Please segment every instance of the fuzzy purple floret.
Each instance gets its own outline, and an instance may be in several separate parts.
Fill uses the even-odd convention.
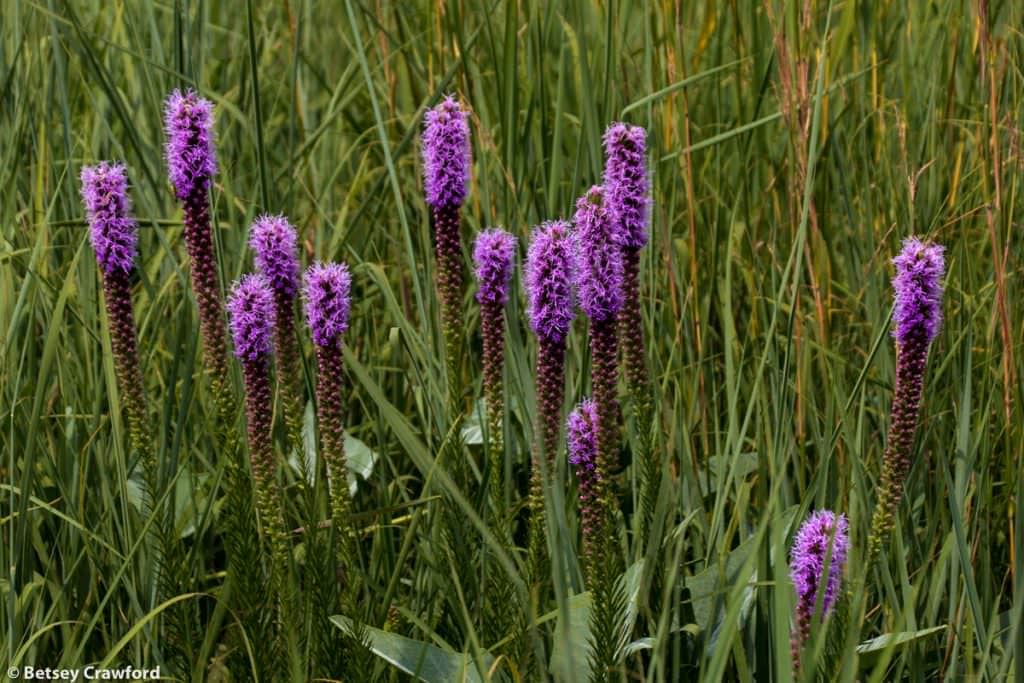
[[[169,176],[178,198],[184,200],[197,190],[206,190],[217,171],[217,160],[214,145],[213,120],[213,104],[190,89],[183,92],[176,89],[168,97],[165,107],[165,128],[166,138],[165,153]]]
[[[347,265],[343,263],[315,263],[306,272],[304,289],[305,309],[314,342],[321,346],[328,346],[335,343],[340,335],[346,331],[349,322],[350,304],[351,276]]]
[[[137,242],[137,227],[127,189],[127,177],[124,164],[102,162],[94,166],[84,166],[81,171],[81,193],[90,229],[91,242],[97,261],[104,273],[109,274],[115,271],[130,272],[134,265]]]
[[[569,463],[578,468],[582,468],[588,471],[594,471],[596,467],[597,453],[597,412],[596,405],[591,399],[584,399],[568,416],[566,424],[566,434]]]
[[[234,284],[229,295],[227,306],[236,357],[244,361],[252,362],[271,353],[273,332],[275,323],[275,311],[273,291],[265,278],[259,274],[246,274]]]
[[[551,221],[543,224],[534,230],[527,256],[524,279],[528,302],[527,313],[532,329],[539,336],[557,343],[565,339],[575,314],[573,257],[569,224],[564,221]]]
[[[905,239],[901,253],[892,260],[897,272],[893,280],[895,306],[893,317],[893,335],[902,345],[910,336],[922,334],[927,342],[931,342],[938,333],[942,323],[943,279],[945,267],[943,246],[922,242],[915,237]]]
[[[423,146],[424,184],[427,203],[436,208],[461,205],[467,195],[471,164],[470,131],[467,112],[463,111],[457,101],[449,95],[434,108],[427,111],[422,142]]]
[[[249,243],[255,254],[255,265],[277,293],[292,297],[297,293],[299,285],[299,263],[297,245],[297,235],[294,228],[284,216],[265,215],[258,217],[251,227]]]
[[[516,243],[515,237],[503,229],[493,228],[480,233],[475,241],[473,255],[476,277],[479,283],[479,287],[476,298],[479,303],[495,303],[503,305],[507,302],[509,282],[512,274]]]
[[[645,159],[646,143],[646,132],[644,128],[623,123],[613,123],[606,131],[603,138],[606,160],[603,179],[608,205],[616,223],[615,238],[620,246],[638,249],[644,246],[648,239],[646,228],[650,201],[648,196],[649,188]]]
[[[848,525],[845,515],[836,516],[832,511],[820,510],[811,514],[798,531],[791,551],[790,562],[791,568],[790,575],[795,587],[798,598],[798,608],[811,612],[816,604],[819,587],[824,579],[823,615],[827,615],[837,599],[849,548]],[[832,546],[828,575],[824,577],[825,561],[830,545]]]
[[[613,241],[614,226],[612,216],[607,206],[605,190],[600,186],[594,186],[577,201],[573,235],[574,239],[576,286],[580,306],[591,320],[606,320],[615,316],[623,305],[623,263],[621,249]]]

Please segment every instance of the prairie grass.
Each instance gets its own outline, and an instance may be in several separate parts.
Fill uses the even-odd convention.
[[[1024,110],[1024,6],[1014,0],[606,2],[180,1],[88,3],[11,0],[0,17],[0,305],[2,444],[0,515],[0,665],[162,664],[160,621],[186,604],[199,625],[186,678],[223,680],[232,655],[255,662],[262,643],[240,638],[225,592],[227,563],[220,531],[227,458],[218,452],[216,417],[202,359],[178,208],[163,170],[162,102],[172,87],[193,87],[216,104],[219,160],[212,204],[223,286],[252,268],[246,228],[260,212],[284,212],[298,227],[303,260],[345,260],[353,269],[353,310],[346,340],[348,456],[362,467],[351,502],[359,532],[360,620],[376,653],[365,680],[410,680],[394,663],[427,680],[528,680],[488,623],[499,612],[528,627],[529,678],[585,679],[586,625],[574,485],[561,456],[545,499],[551,565],[543,610],[531,610],[520,534],[511,548],[483,512],[488,488],[472,485],[486,468],[478,307],[467,290],[462,403],[446,401],[446,371],[419,154],[423,112],[445,93],[457,93],[472,111],[474,168],[462,229],[465,255],[478,231],[500,224],[520,238],[520,257],[531,225],[571,213],[574,200],[602,176],[601,133],[615,119],[646,126],[654,208],[641,268],[644,325],[653,390],[654,437],[664,473],[644,546],[637,539],[640,465],[631,461],[640,436],[627,418],[618,484],[631,644],[621,674],[633,681],[791,681],[788,549],[798,523],[815,508],[847,512],[851,540],[846,607],[813,633],[802,677],[841,680],[1024,680],[1024,508],[1024,364],[1021,123]],[[172,516],[190,586],[156,605],[140,499],[140,469],[120,406],[99,281],[78,196],[78,169],[106,157],[127,162],[142,236],[134,292],[141,359],[163,481],[156,510]],[[889,261],[909,234],[924,235],[947,246],[945,324],[931,351],[916,452],[893,535],[874,567],[864,560],[894,376]],[[536,345],[523,316],[525,297],[516,283],[507,312],[503,489],[509,510],[525,506],[536,400],[532,375]],[[566,411],[590,391],[585,321],[580,317],[568,341]],[[303,520],[302,463],[279,448],[289,520]],[[480,553],[452,552],[443,528],[448,514]],[[489,601],[484,575],[498,571],[508,578],[507,602]],[[289,623],[297,647],[308,648],[322,624]],[[305,395],[311,398],[315,363],[303,333]],[[289,678],[308,676],[301,651],[290,656]],[[456,486],[451,457],[465,458],[467,486]],[[296,562],[302,562],[303,529],[295,530]],[[234,363],[230,383],[240,398],[241,377]],[[315,505],[329,518],[322,486]]]

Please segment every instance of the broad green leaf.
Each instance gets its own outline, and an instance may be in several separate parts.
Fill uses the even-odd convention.
[[[942,625],[910,632],[901,632],[884,634],[861,643],[856,649],[858,654],[862,655],[881,651],[891,647],[898,647],[906,644],[947,630],[947,625]]]

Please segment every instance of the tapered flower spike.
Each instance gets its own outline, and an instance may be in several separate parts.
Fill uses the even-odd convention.
[[[248,274],[234,284],[227,303],[235,355],[241,363],[245,385],[246,420],[251,469],[254,482],[256,507],[263,533],[272,551],[272,581],[274,593],[279,599],[279,610],[290,604],[285,595],[288,586],[289,544],[285,530],[281,493],[275,475],[275,461],[272,443],[272,423],[273,407],[269,373],[275,321],[274,295],[270,285],[262,275]]]
[[[502,468],[504,457],[503,438],[504,404],[502,375],[504,366],[504,307],[508,298],[509,283],[513,269],[516,241],[511,234],[498,227],[480,233],[475,242],[473,256],[478,287],[476,298],[480,306],[481,329],[483,344],[483,380],[487,411],[491,502],[498,526],[504,527],[504,518]]]
[[[643,321],[640,302],[640,252],[648,240],[647,224],[650,212],[650,187],[646,165],[646,132],[642,127],[621,123],[615,123],[607,128],[603,140],[606,159],[603,182],[608,209],[613,216],[615,241],[622,247],[623,277],[623,304],[619,313],[619,329],[624,371],[635,419],[639,453],[636,458],[641,468],[640,507],[640,530],[641,544],[646,542],[660,484],[661,462],[654,449],[652,434],[653,400],[646,362]]]
[[[584,399],[569,415],[566,425],[566,437],[568,449],[568,461],[572,465],[578,481],[578,500],[583,542],[583,555],[589,573],[593,570],[594,550],[603,532],[602,527],[604,519],[598,497],[598,481],[601,475],[597,468],[597,412],[595,403],[589,399]]]
[[[839,515],[827,510],[820,510],[811,514],[797,532],[790,554],[790,576],[797,594],[793,632],[791,641],[794,669],[799,670],[802,649],[809,637],[811,622],[820,603],[822,620],[829,615],[837,601],[849,549],[848,524],[845,515]]]
[[[614,242],[614,227],[613,216],[608,206],[606,190],[601,186],[594,186],[577,201],[574,220],[575,266],[577,289],[581,308],[592,321],[603,321],[613,319],[622,307],[624,298],[623,285],[623,267],[621,250]]]
[[[344,448],[344,408],[342,392],[344,384],[344,365],[342,349],[342,337],[349,324],[351,287],[351,274],[344,263],[315,263],[306,272],[303,292],[307,319],[314,341],[317,364],[317,404],[321,451],[329,475],[332,525],[336,535],[335,556],[338,566],[346,568],[345,574],[349,577],[355,550],[355,539],[349,517],[350,505],[347,480],[346,454]]]
[[[226,381],[228,356],[224,322],[224,303],[221,291],[211,225],[209,189],[217,168],[213,126],[213,105],[190,90],[173,90],[165,103],[165,154],[169,178],[183,207],[184,219],[184,237],[190,261],[192,286],[197,301],[205,361],[222,423],[226,424],[235,410]]]
[[[527,297],[527,316],[538,341],[536,376],[537,415],[530,488],[529,562],[531,569],[530,581],[535,581],[546,572],[546,546],[544,512],[544,488],[546,484],[542,472],[552,473],[561,429],[564,392],[564,361],[567,335],[575,314],[573,256],[569,223],[560,220],[545,223],[534,230],[526,259],[524,281]]]
[[[106,275],[116,271],[127,273],[133,271],[137,245],[137,228],[127,190],[127,178],[124,164],[105,162],[92,166],[83,167],[81,173],[81,192],[90,228],[90,239],[99,265]]]
[[[458,370],[463,326],[461,309],[463,294],[463,264],[460,231],[460,208],[468,192],[471,163],[470,133],[468,115],[454,98],[450,96],[426,113],[422,145],[425,196],[433,217],[438,292],[441,308],[441,319],[446,348],[449,398],[454,407],[459,401]]]
[[[295,305],[299,287],[300,271],[297,243],[298,239],[295,229],[284,216],[262,215],[251,226],[249,243],[255,254],[254,262],[259,272],[266,278],[274,293],[276,324],[274,342],[278,373],[278,378],[291,447],[301,451],[303,408],[300,357],[295,327]]]
[[[918,238],[909,238],[904,242],[902,250],[893,260],[896,272],[893,282],[894,295],[893,334],[897,343],[896,382],[892,404],[890,423],[868,544],[870,563],[876,559],[893,528],[910,462],[918,421],[929,347],[941,327],[943,294],[942,283],[945,267],[943,246],[921,242]]]

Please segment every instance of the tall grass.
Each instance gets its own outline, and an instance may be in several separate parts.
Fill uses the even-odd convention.
[[[66,3],[41,0],[4,5],[0,46],[0,304],[2,443],[0,664],[78,667],[90,662],[161,664],[159,623],[164,612],[188,602],[200,619],[190,677],[222,676],[231,648],[258,649],[263,643],[234,638],[239,619],[228,607],[220,521],[228,459],[218,452],[218,416],[204,377],[178,208],[163,174],[161,101],[173,87],[192,86],[217,104],[220,169],[211,196],[223,285],[252,268],[245,229],[261,212],[285,213],[299,230],[303,259],[345,260],[353,269],[353,308],[346,346],[348,460],[365,464],[352,504],[360,535],[361,622],[376,653],[368,679],[405,680],[394,659],[427,680],[447,679],[428,665],[451,665],[467,679],[514,680],[520,672],[485,623],[496,609],[524,614],[533,676],[578,681],[585,659],[586,618],[572,479],[560,456],[546,502],[551,571],[547,603],[533,611],[522,558],[489,523],[486,487],[458,486],[449,457],[469,458],[471,481],[486,467],[478,308],[467,290],[463,400],[449,403],[427,208],[422,200],[418,140],[424,110],[456,91],[472,110],[475,179],[463,213],[464,254],[478,230],[501,224],[524,242],[531,225],[570,214],[573,201],[602,176],[601,132],[618,118],[647,127],[654,209],[641,265],[643,316],[653,394],[653,441],[664,471],[644,545],[627,544],[626,599],[633,622],[624,672],[653,681],[792,680],[789,646],[793,600],[786,555],[796,527],[809,511],[826,507],[849,515],[851,545],[845,610],[812,636],[802,676],[854,681],[1024,679],[1024,573],[1022,357],[1021,114],[1024,109],[1024,8],[1011,0],[900,2],[459,2],[186,2]],[[157,510],[171,511],[192,586],[168,603],[152,604],[140,477],[118,394],[99,282],[78,197],[79,167],[106,157],[126,161],[142,235],[134,293],[140,354],[163,481]],[[894,377],[889,260],[910,233],[927,236],[947,246],[946,322],[930,353],[921,430],[893,537],[871,567],[865,556]],[[525,504],[536,400],[532,375],[535,347],[517,284],[508,307],[503,475],[510,510]],[[623,539],[638,534],[641,463],[630,462],[641,440],[628,411],[618,484]],[[445,544],[444,515],[457,514],[482,563],[496,563],[511,581],[512,604],[488,603],[483,567]],[[566,409],[590,392],[586,325],[579,319],[568,343]],[[289,520],[305,519],[298,461],[282,469]],[[304,335],[305,396],[312,396],[314,356]],[[286,456],[283,414],[278,404],[279,453]]]

